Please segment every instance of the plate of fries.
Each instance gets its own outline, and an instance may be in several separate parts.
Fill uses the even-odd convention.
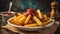
[[[33,12],[34,10],[30,8],[30,9],[27,10],[27,12],[20,14],[22,13],[17,13],[17,17],[16,15],[13,17],[7,20],[9,21],[7,21],[8,23],[9,24],[14,27],[18,28],[22,30],[30,31],[34,31],[44,28],[50,27],[54,24],[55,20],[48,17],[47,16],[46,14],[41,13],[41,12],[38,8],[37,12]]]

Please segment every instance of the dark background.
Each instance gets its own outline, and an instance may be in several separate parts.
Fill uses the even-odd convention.
[[[50,6],[51,2],[55,1],[53,0],[24,0],[26,1],[22,0],[0,0],[0,11],[8,11],[9,7],[9,2],[13,2],[13,5],[11,10],[14,11],[24,11],[31,7],[35,9],[41,9],[42,12],[50,12],[51,10]],[[30,2],[32,5],[31,6],[27,4]],[[60,9],[59,11],[60,7],[60,3],[59,6],[58,10],[60,13]],[[59,4],[60,2],[59,0],[56,0]],[[25,6],[25,7],[24,8],[24,6]],[[22,9],[22,7],[23,7],[23,8]]]

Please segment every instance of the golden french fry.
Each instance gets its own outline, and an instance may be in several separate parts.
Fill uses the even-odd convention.
[[[33,18],[38,25],[42,25],[42,22],[35,16],[33,16]]]
[[[40,10],[38,8],[37,12],[39,16],[40,19],[43,19],[43,16]]]
[[[12,23],[17,25],[21,25],[15,21],[13,19],[9,21]]]
[[[27,27],[33,27],[38,26],[35,22],[34,24],[29,24],[23,26]]]
[[[31,14],[30,16],[29,14],[24,23],[25,24],[27,24],[31,18]]]
[[[24,17],[23,13],[22,15],[17,16],[16,21],[17,21],[23,17]]]
[[[23,21],[27,18],[25,16],[21,17],[23,16],[16,16],[18,17],[14,16],[13,19],[12,21],[11,19],[11,22],[17,25],[23,25],[21,24],[25,22]]]
[[[45,25],[53,21],[52,20],[50,17],[50,19],[42,24],[43,25]]]
[[[17,12],[18,16],[24,16],[24,14],[18,13]]]
[[[17,16],[14,20],[14,21],[18,21],[21,17],[20,15],[18,18]]]
[[[23,24],[26,18],[25,16],[16,21],[17,23],[22,24]]]
[[[16,16],[14,16],[13,19],[15,21],[19,20],[22,16],[23,17],[22,15],[18,16],[20,15]]]
[[[45,13],[44,15],[44,20],[47,21],[48,19],[47,15]]]

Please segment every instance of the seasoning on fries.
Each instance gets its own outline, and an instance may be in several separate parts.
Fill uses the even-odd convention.
[[[27,12],[25,12],[25,15],[20,13],[17,13],[18,14],[17,16],[16,15],[10,20],[11,23],[15,24],[20,26],[25,26],[25,27],[36,27],[36,26],[43,26],[49,24],[50,22],[52,22],[52,19],[51,18],[48,18],[46,14],[41,13],[41,11],[38,9],[37,12],[34,12],[32,11],[33,9],[28,10]],[[38,14],[34,15],[35,13],[38,13]],[[38,15],[39,17],[36,16]],[[25,15],[27,15],[25,16]],[[29,13],[30,12],[30,13]]]

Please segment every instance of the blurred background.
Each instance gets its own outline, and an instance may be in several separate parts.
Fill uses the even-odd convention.
[[[41,9],[42,12],[50,12],[51,10],[51,6],[50,8],[51,2],[55,1],[54,0],[0,0],[0,11],[8,11],[9,7],[9,3],[12,2],[13,2],[12,8],[11,11],[17,11],[15,12],[20,11],[24,11],[28,9],[28,8]],[[60,7],[60,4],[59,5],[58,11],[60,12],[60,9],[59,11]],[[57,1],[59,4],[60,2],[59,0],[56,0],[56,3]]]

